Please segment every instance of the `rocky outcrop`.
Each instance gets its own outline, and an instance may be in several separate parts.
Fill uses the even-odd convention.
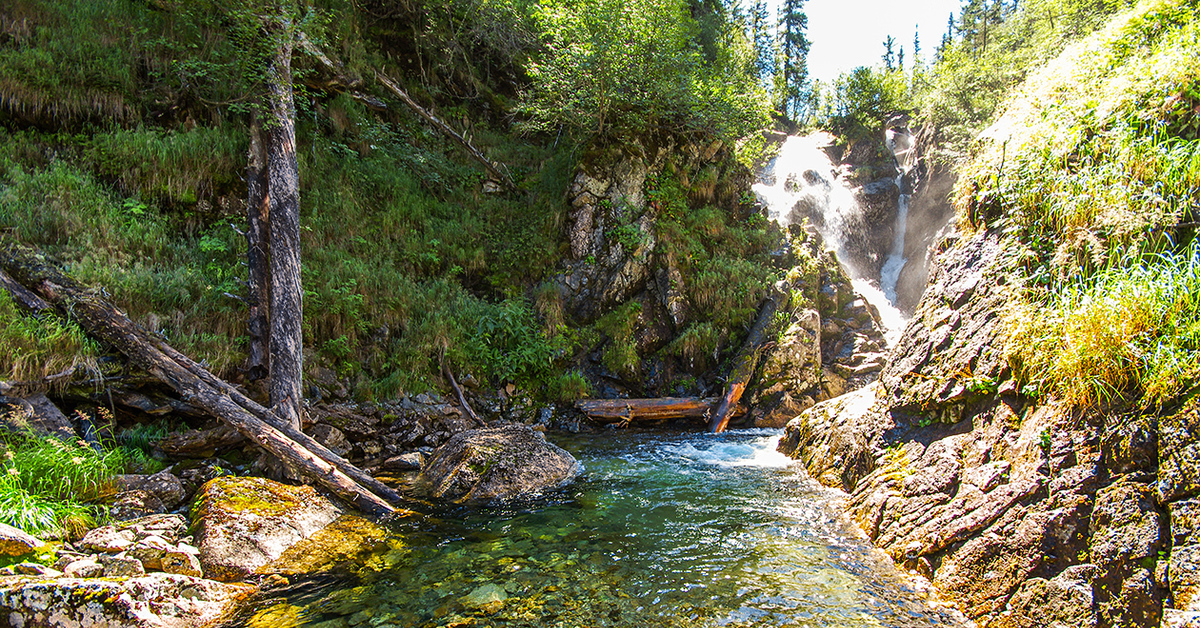
[[[7,626],[30,628],[184,628],[213,625],[232,612],[238,600],[252,590],[251,586],[225,584],[182,575],[158,573],[120,580],[94,579],[50,579],[22,576],[0,577],[0,613]]]
[[[309,486],[292,486],[257,477],[221,477],[208,482],[197,496],[192,518],[204,573],[211,578],[222,581],[239,581],[282,556],[286,550],[323,529],[343,514],[341,508]]]
[[[1013,287],[1003,240],[991,233],[945,242],[936,260],[931,283],[879,381],[871,387],[816,405],[789,423],[779,447],[801,461],[816,480],[848,492],[848,515],[898,564],[921,574],[983,627],[1086,626],[1101,627],[1183,625],[1200,620],[1195,503],[1200,492],[1200,458],[1193,434],[1200,428],[1200,399],[1165,413],[1113,415],[1075,410],[1050,400],[1025,398],[1011,380],[1005,354],[1002,312]]]
[[[481,502],[510,500],[533,495],[561,487],[573,480],[580,471],[579,463],[569,453],[546,441],[543,434],[524,425],[514,424],[499,427],[471,430],[457,435],[433,452],[421,473],[421,478],[434,498],[460,502]]]

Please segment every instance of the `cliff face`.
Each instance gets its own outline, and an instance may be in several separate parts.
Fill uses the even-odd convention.
[[[996,235],[981,234],[956,242],[938,256],[931,285],[878,384],[816,406],[789,423],[780,450],[802,460],[814,479],[849,492],[848,513],[897,564],[921,573],[971,617],[988,626],[1153,626],[1171,609],[1191,610],[1197,577],[1194,515],[1200,490],[1197,445],[1190,435],[1197,417],[1195,400],[1177,412],[1134,416],[1085,413],[1052,401],[1039,403],[1020,395],[1007,373],[998,314],[1011,285],[1010,269]]]
[[[1176,60],[1195,56],[1196,9],[1185,2],[1145,2],[1032,77],[1009,105],[1006,115],[981,139],[959,185],[957,230],[943,235],[931,252],[928,284],[876,385],[819,404],[789,422],[780,449],[802,461],[814,479],[848,492],[847,513],[899,565],[920,573],[982,626],[1006,628],[1044,626],[1132,627],[1200,625],[1200,537],[1195,519],[1200,502],[1200,398],[1195,391],[1195,369],[1175,369],[1170,389],[1155,389],[1148,374],[1166,368],[1146,355],[1169,355],[1181,365],[1195,354],[1183,331],[1195,315],[1179,307],[1194,297],[1196,289],[1169,283],[1196,259],[1191,224],[1196,170],[1173,165],[1200,152],[1200,136],[1178,120],[1195,121],[1195,98],[1174,93],[1197,82]],[[1125,333],[1137,311],[1157,290],[1170,313]],[[1114,296],[1126,285],[1133,295],[1126,306]],[[1164,231],[1173,237],[1165,247],[1154,240]],[[1133,276],[1145,283],[1117,284]]]

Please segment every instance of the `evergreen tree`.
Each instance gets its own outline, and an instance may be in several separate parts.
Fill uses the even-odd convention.
[[[781,75],[779,100],[780,112],[784,115],[793,119],[798,119],[805,102],[805,86],[807,82],[807,55],[811,46],[805,34],[807,26],[807,17],[803,10],[804,0],[783,0],[781,4],[778,35],[779,41],[780,65],[776,74]]]
[[[904,50],[902,45],[898,50],[897,57],[897,70],[903,72],[904,68]]]
[[[885,53],[881,57],[885,67],[888,71],[895,69],[895,50],[894,52],[895,41],[893,37],[889,35],[883,43],[885,49]]]
[[[921,62],[920,54],[921,50],[919,36],[919,30],[914,29],[913,48],[912,63],[915,71],[920,64]]]
[[[769,22],[769,11],[766,0],[756,0],[751,8],[749,17],[750,25],[750,38],[754,46],[756,68],[759,76],[765,79],[775,73],[773,38]]]

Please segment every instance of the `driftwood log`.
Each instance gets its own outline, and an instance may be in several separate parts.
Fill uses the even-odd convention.
[[[776,291],[768,297],[761,306],[759,314],[746,339],[734,360],[734,365],[727,381],[727,387],[718,407],[711,417],[708,429],[713,433],[719,433],[725,430],[750,380],[753,376],[758,359],[766,344],[766,331],[773,320],[781,302],[786,296]]]
[[[576,408],[594,420],[601,423],[632,423],[642,421],[647,422],[681,418],[705,418],[709,416],[719,400],[715,398],[686,397],[682,398],[616,399],[596,399],[576,401]]]
[[[0,247],[0,267],[20,284],[71,317],[95,337],[111,345],[153,376],[172,388],[187,402],[201,408],[234,428],[244,436],[301,473],[368,513],[383,514],[394,512],[405,501],[399,494],[346,461],[212,374],[130,320],[123,312],[50,266],[32,250],[14,242],[1,242]]]

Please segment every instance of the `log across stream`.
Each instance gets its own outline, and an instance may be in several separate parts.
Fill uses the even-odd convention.
[[[808,479],[798,464],[775,451],[778,433],[760,430],[735,430],[716,435],[698,431],[648,431],[637,427],[589,435],[548,434],[548,438],[579,458],[585,473],[570,487],[529,503],[485,508],[456,508],[430,513],[430,518],[401,520],[389,525],[391,539],[353,571],[296,579],[247,610],[233,625],[352,627],[373,626],[637,627],[909,628],[959,625],[945,612],[934,609],[888,561],[839,516],[834,501],[839,497]]]

